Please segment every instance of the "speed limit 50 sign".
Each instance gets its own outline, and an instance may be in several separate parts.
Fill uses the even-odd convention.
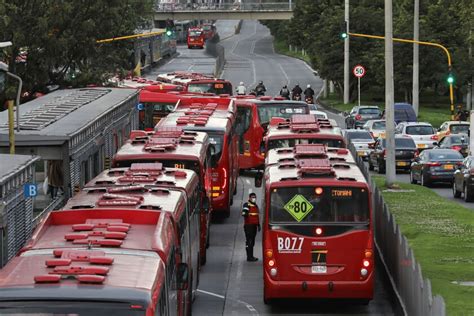
[[[353,69],[353,73],[355,77],[360,78],[361,78],[365,75],[366,71],[364,67],[361,65],[356,65]]]

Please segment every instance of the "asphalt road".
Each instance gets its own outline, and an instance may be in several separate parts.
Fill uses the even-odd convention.
[[[368,306],[337,302],[314,302],[291,300],[270,307],[263,303],[263,296],[261,234],[258,234],[254,253],[260,260],[254,263],[247,262],[245,254],[245,239],[243,229],[243,220],[240,214],[240,208],[250,192],[255,192],[258,198],[262,197],[262,189],[253,187],[253,179],[249,176],[240,176],[238,184],[238,188],[231,211],[231,218],[215,221],[211,227],[211,237],[207,263],[201,270],[198,294],[193,305],[193,315],[325,315],[329,314],[342,315],[394,315],[391,303],[391,297],[381,276],[381,268],[377,269],[375,297]],[[298,82],[302,86],[310,83],[317,94],[321,90],[322,82],[305,63],[299,60],[275,54],[269,32],[265,27],[254,21],[244,21],[240,35],[233,35],[220,43],[226,48],[226,64],[222,76],[231,81],[235,85],[242,81],[248,86],[253,87],[261,79],[267,87],[267,95],[276,95],[284,83],[291,87]],[[199,53],[203,54],[203,51],[188,51],[186,47],[180,47],[180,56],[155,72],[167,72],[177,70],[198,69],[200,60]],[[329,113],[330,118],[335,118],[341,127],[343,120],[341,116]],[[228,31],[233,29],[227,25]]]

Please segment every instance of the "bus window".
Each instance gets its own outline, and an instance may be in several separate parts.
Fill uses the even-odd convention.
[[[20,307],[12,305],[11,307],[5,306],[9,302],[2,302],[1,315],[17,316],[21,315],[26,316],[30,315],[34,316],[55,315],[67,315],[90,316],[112,315],[117,316],[145,316],[145,311],[141,310],[132,310],[130,307],[130,303],[90,301],[85,302],[77,301],[66,301],[60,300],[56,301],[52,300],[42,301],[35,301],[21,301]]]
[[[230,83],[223,82],[219,82],[203,83],[195,82],[197,83],[189,83],[187,87],[187,91],[189,92],[200,93],[212,93],[217,95],[222,94],[227,94],[232,95],[233,91],[232,92],[232,87]]]
[[[281,104],[267,104],[263,105],[260,105],[257,107],[260,124],[263,126],[268,125],[271,119],[274,117],[290,118],[294,114],[303,114],[307,113],[308,107],[299,105],[295,106]]]
[[[238,107],[235,131],[239,138],[239,153],[242,154],[244,153],[244,135],[248,130],[249,129],[252,117],[251,116],[251,108],[249,107]]]
[[[215,147],[214,153],[212,156],[211,163],[211,167],[215,168],[216,166],[217,168],[217,163],[218,163],[222,154],[223,140],[223,134],[211,133],[208,134],[209,138],[209,142]]]
[[[315,194],[315,187],[290,187],[274,189],[271,194],[270,218],[271,224],[292,223],[336,223],[338,222],[367,223],[369,219],[368,194],[366,189],[343,187],[323,187],[323,194]]]

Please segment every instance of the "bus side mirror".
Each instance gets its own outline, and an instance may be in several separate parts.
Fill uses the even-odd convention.
[[[188,288],[188,274],[189,276],[188,265],[185,263],[179,263],[177,269],[177,284],[178,290],[187,290]]]
[[[262,172],[258,172],[255,176],[255,188],[256,186],[258,188],[262,186],[263,177],[263,173]]]

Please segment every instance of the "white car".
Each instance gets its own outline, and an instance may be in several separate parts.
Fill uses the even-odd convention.
[[[368,121],[363,125],[363,129],[367,130],[373,137],[375,139],[379,138],[380,137],[384,137],[385,133],[386,126],[385,124],[385,120],[379,119],[377,120],[370,120]]]
[[[363,158],[363,159],[367,159],[370,154],[371,150],[370,144],[376,143],[372,136],[369,132],[365,130],[355,129],[347,129],[343,130],[343,134],[346,144],[352,143],[357,151],[357,155]]]
[[[316,118],[321,119],[328,119],[328,115],[325,112],[316,110],[312,110],[311,109],[310,114],[312,114],[316,116]]]
[[[410,136],[414,141],[418,149],[422,150],[425,149],[433,148],[435,143],[437,142],[437,132],[430,123],[422,122],[402,122],[397,125],[395,131],[397,134],[406,135]]]

